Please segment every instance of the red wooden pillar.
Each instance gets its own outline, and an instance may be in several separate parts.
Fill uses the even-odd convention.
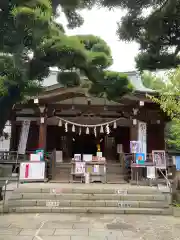
[[[43,106],[42,108],[40,105],[39,109],[40,107],[40,118],[39,129],[39,133],[38,148],[41,149],[46,150],[46,144],[47,128],[47,116],[45,112],[45,107]]]

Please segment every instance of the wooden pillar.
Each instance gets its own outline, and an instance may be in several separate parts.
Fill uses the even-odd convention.
[[[11,129],[10,144],[10,151],[15,151],[17,150],[16,141],[17,136],[16,135],[16,131],[17,133],[16,128],[16,116],[14,112],[13,111],[11,118]]]
[[[130,141],[138,141],[138,121],[136,121],[136,124],[132,124],[130,131]],[[132,168],[131,171],[131,177],[130,177],[132,181],[136,180],[137,182],[137,170],[139,175],[139,170],[138,168],[134,169],[136,168]],[[134,163],[135,159],[135,154],[132,154],[132,160]]]
[[[130,134],[130,141],[138,141],[138,120],[136,125],[132,125],[131,127]]]
[[[47,116],[45,112],[45,108],[44,106],[40,107],[42,106],[38,107],[40,108],[40,116],[39,131],[39,135],[38,148],[41,149],[46,150],[46,144],[47,128]]]

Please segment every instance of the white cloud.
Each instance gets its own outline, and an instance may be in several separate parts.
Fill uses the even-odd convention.
[[[130,71],[135,70],[135,63],[134,59],[138,52],[138,45],[135,43],[126,43],[118,40],[118,36],[116,34],[117,25],[116,23],[120,20],[124,13],[122,10],[118,9],[113,11],[109,11],[106,9],[95,9],[95,8],[90,11],[85,10],[81,11],[81,15],[83,16],[84,20],[84,25],[79,28],[73,29],[75,30],[70,30],[66,28],[66,32],[68,35],[85,34],[92,34],[100,37],[106,41],[111,48],[114,61],[114,63],[111,67],[112,70],[123,72],[121,71]],[[64,24],[68,23],[63,15],[57,19],[58,21]]]

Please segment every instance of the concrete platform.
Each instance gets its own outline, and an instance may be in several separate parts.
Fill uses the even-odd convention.
[[[52,213],[48,214],[30,214],[18,214],[0,215],[0,240],[133,240],[179,240],[180,232],[180,218],[175,218],[171,216],[166,216],[122,215],[119,216],[115,214],[109,215],[101,214],[56,214]]]

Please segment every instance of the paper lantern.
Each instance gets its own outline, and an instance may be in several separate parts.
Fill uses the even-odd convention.
[[[34,103],[37,104],[39,103],[39,99],[37,97],[35,100],[34,98]]]
[[[144,106],[144,101],[140,101],[139,104],[140,106]]]
[[[40,118],[40,123],[43,124],[44,124],[45,120],[45,118],[43,117]]]
[[[136,125],[137,123],[137,119],[133,119],[133,125]]]

